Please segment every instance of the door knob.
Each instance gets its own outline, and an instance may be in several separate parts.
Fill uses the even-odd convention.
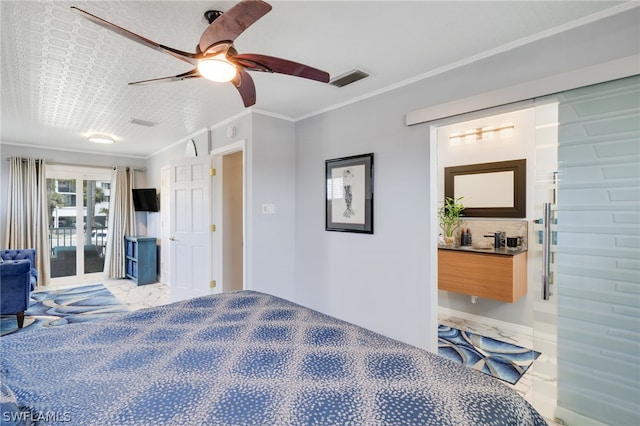
[[[176,241],[176,238],[172,236],[172,237],[169,238],[170,241]]]

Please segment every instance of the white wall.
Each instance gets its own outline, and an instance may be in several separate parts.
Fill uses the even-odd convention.
[[[251,192],[248,206],[251,233],[247,232],[251,239],[248,253],[250,269],[247,274],[251,289],[270,293],[288,299],[294,299],[294,263],[295,205],[295,146],[294,123],[260,114],[253,114],[253,135],[248,151],[251,167]],[[263,204],[274,204],[275,214],[263,214],[262,209]]]
[[[296,300],[307,306],[395,338],[423,347],[428,347],[434,330],[427,328],[430,305],[436,301],[430,296],[429,268],[428,264],[432,251],[429,245],[429,158],[427,126],[406,127],[402,123],[409,91],[401,90],[296,123],[296,241],[295,290]],[[325,231],[325,160],[374,152],[374,235]]]

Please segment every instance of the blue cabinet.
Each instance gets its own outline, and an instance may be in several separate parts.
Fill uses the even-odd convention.
[[[157,257],[156,238],[151,237],[131,236],[125,236],[125,265],[126,277],[134,281],[137,285],[141,285],[153,283],[157,282]]]

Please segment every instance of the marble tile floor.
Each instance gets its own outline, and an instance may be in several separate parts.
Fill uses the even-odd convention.
[[[162,283],[156,283],[138,286],[133,281],[125,279],[109,279],[102,282],[122,303],[127,305],[131,311],[170,303],[169,289],[168,286]]]
[[[64,280],[57,280],[54,284],[41,288],[49,290],[65,288],[78,287],[85,285],[101,283],[115,295],[122,303],[127,305],[131,311],[170,303],[169,289],[168,286],[162,283],[156,283],[138,286],[135,282],[127,279],[112,279],[96,278],[80,281],[72,279]]]

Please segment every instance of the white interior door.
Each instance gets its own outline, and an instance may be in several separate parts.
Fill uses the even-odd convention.
[[[211,192],[210,157],[183,158],[170,164],[170,191],[171,197],[170,206],[170,289],[171,301],[177,301],[205,295],[211,293],[210,285],[212,277],[211,247],[212,243],[210,196]]]

